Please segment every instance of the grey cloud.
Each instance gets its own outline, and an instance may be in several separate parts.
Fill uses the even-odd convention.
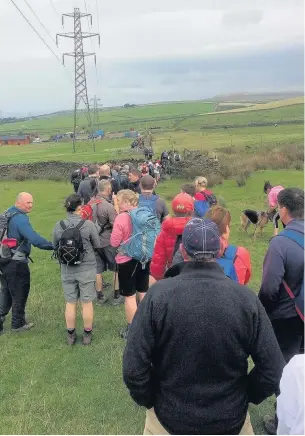
[[[243,10],[245,11],[240,11],[224,12],[222,20],[222,24],[227,27],[236,26],[245,26],[251,24],[258,24],[262,21],[263,17],[263,11],[261,10]]]
[[[297,0],[243,0],[156,0],[152,1],[134,0],[113,0],[109,2],[98,0],[99,24],[101,35],[101,50],[98,49],[96,41],[84,41],[85,51],[97,51],[97,81],[92,59],[86,61],[88,89],[90,97],[97,93],[102,99],[105,106],[124,104],[126,99],[141,103],[159,100],[209,97],[220,92],[251,91],[260,88],[303,86],[303,0]],[[2,64],[6,66],[0,69],[0,83],[6,84],[0,88],[0,111],[44,112],[73,107],[73,59],[67,59],[67,67],[63,69],[9,2],[1,1],[0,26],[0,47]],[[51,7],[49,0],[30,0],[31,5],[53,36],[58,32],[62,32],[60,18]],[[73,48],[73,41],[62,39],[59,49],[42,30],[22,1],[22,9],[58,55]],[[52,0],[59,13],[72,12],[74,5],[84,10],[84,0]],[[89,30],[98,31],[96,0],[86,0],[89,12],[93,13],[93,27]],[[73,20],[68,20],[64,31],[72,31]],[[89,31],[88,21],[83,19],[83,31]]]

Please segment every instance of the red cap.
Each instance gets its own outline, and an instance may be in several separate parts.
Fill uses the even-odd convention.
[[[189,194],[185,193],[180,193],[173,199],[172,204],[172,209],[174,213],[188,213],[193,212],[194,208],[194,201],[192,197]]]

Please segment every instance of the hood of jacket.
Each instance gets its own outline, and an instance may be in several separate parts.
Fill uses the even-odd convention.
[[[162,224],[162,230],[167,233],[175,236],[182,235],[184,229],[186,224],[190,221],[191,217],[170,217],[166,219],[165,219],[163,223]]]
[[[304,234],[304,220],[298,220],[294,219],[287,224],[286,228],[288,229],[297,231],[303,234]]]

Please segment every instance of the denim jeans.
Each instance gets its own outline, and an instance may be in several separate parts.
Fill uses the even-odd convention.
[[[1,269],[2,273],[1,280],[0,305],[0,330],[2,330],[4,318],[12,308],[12,319],[11,328],[14,329],[19,328],[26,324],[25,315],[25,309],[30,289],[30,272],[28,264],[23,262],[11,260],[8,264],[2,265]]]

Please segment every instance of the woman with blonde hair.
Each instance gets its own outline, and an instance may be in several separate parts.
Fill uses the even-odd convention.
[[[118,275],[120,294],[125,297],[125,311],[127,323],[127,328],[123,329],[120,334],[122,338],[126,339],[128,334],[129,328],[137,309],[137,302],[136,295],[137,293],[140,301],[143,299],[149,287],[149,272],[150,262],[146,263],[144,268],[139,261],[128,256],[119,249],[116,257],[116,261],[118,269]],[[132,236],[132,221],[129,212],[138,207],[138,195],[134,192],[130,190],[120,190],[114,200],[119,213],[114,222],[110,242],[113,247],[118,248]]]
[[[217,205],[210,208],[204,217],[214,222],[218,227],[221,238],[221,247],[219,255],[220,263],[224,260],[231,261],[235,272],[237,281],[242,285],[246,285],[250,280],[252,272],[250,254],[246,248],[239,246],[236,247],[229,244],[231,217],[230,211],[221,206]],[[233,253],[233,259],[229,259],[229,253]]]
[[[207,179],[205,177],[199,176],[194,181],[196,191],[195,196],[194,208],[195,216],[203,218],[210,207],[216,205],[217,201],[216,197],[213,192],[207,189],[208,183]]]

